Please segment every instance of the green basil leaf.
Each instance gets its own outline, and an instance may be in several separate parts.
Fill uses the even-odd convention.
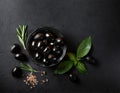
[[[74,66],[75,65],[77,64],[77,60],[74,54],[72,53],[68,53],[68,56],[70,60],[74,62]]]
[[[77,52],[77,58],[78,60],[83,57],[87,55],[88,54],[90,50],[92,45],[92,41],[90,35],[89,37],[83,40],[78,47]]]
[[[87,71],[86,67],[85,67],[84,63],[80,62],[78,62],[76,66],[77,70],[81,73],[86,73]]]
[[[71,69],[73,65],[73,61],[64,61],[60,63],[54,73],[57,74],[63,74],[67,72]]]

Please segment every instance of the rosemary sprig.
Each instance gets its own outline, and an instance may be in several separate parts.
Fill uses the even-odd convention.
[[[31,72],[38,72],[38,71],[34,69],[28,64],[26,64],[20,63],[20,68],[23,70]]]
[[[26,25],[19,25],[18,29],[17,27],[16,29],[17,33],[17,36],[24,49],[26,49],[26,41],[28,36],[27,27]]]

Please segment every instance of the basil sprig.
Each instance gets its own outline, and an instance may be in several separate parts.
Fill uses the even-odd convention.
[[[64,61],[60,63],[55,71],[55,74],[63,74],[67,72],[73,67],[74,67],[81,73],[86,73],[87,71],[87,69],[85,65],[82,61],[81,59],[86,56],[89,52],[92,46],[92,41],[90,36],[88,37],[81,42],[77,49],[76,54],[76,55],[73,53],[69,53],[67,54],[69,59],[67,60],[69,61]]]
[[[26,49],[26,43],[28,35],[27,28],[27,26],[25,25],[20,25],[18,26],[20,27],[16,28],[17,34],[17,36],[24,49]]]

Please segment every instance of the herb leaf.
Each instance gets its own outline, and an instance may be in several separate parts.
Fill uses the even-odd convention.
[[[75,65],[77,64],[77,60],[74,54],[72,53],[68,53],[68,56],[70,60],[74,62],[74,66]]]
[[[64,61],[60,63],[58,67],[55,71],[54,73],[57,74],[63,74],[67,72],[71,69],[73,65],[73,61]]]
[[[26,71],[33,72],[38,72],[38,71],[34,69],[28,64],[26,64],[20,63],[20,68]]]
[[[84,63],[80,62],[78,62],[76,66],[77,70],[81,73],[86,73],[87,71],[86,67],[85,67]]]
[[[87,55],[88,54],[90,50],[92,45],[92,41],[90,35],[89,37],[83,40],[78,47],[77,52],[77,58],[78,60],[83,57]]]
[[[28,32],[25,30],[27,30],[27,26],[25,25],[20,25],[18,26],[20,27],[16,28],[17,34],[17,36],[24,49],[26,49],[26,41],[28,36]]]

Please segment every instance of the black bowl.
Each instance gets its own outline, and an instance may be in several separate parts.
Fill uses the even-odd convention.
[[[27,50],[29,54],[32,58],[34,62],[43,67],[49,67],[57,65],[64,57],[66,53],[67,47],[66,47],[63,35],[56,29],[52,27],[43,27],[38,29],[32,33],[31,34],[28,39],[27,42]]]

